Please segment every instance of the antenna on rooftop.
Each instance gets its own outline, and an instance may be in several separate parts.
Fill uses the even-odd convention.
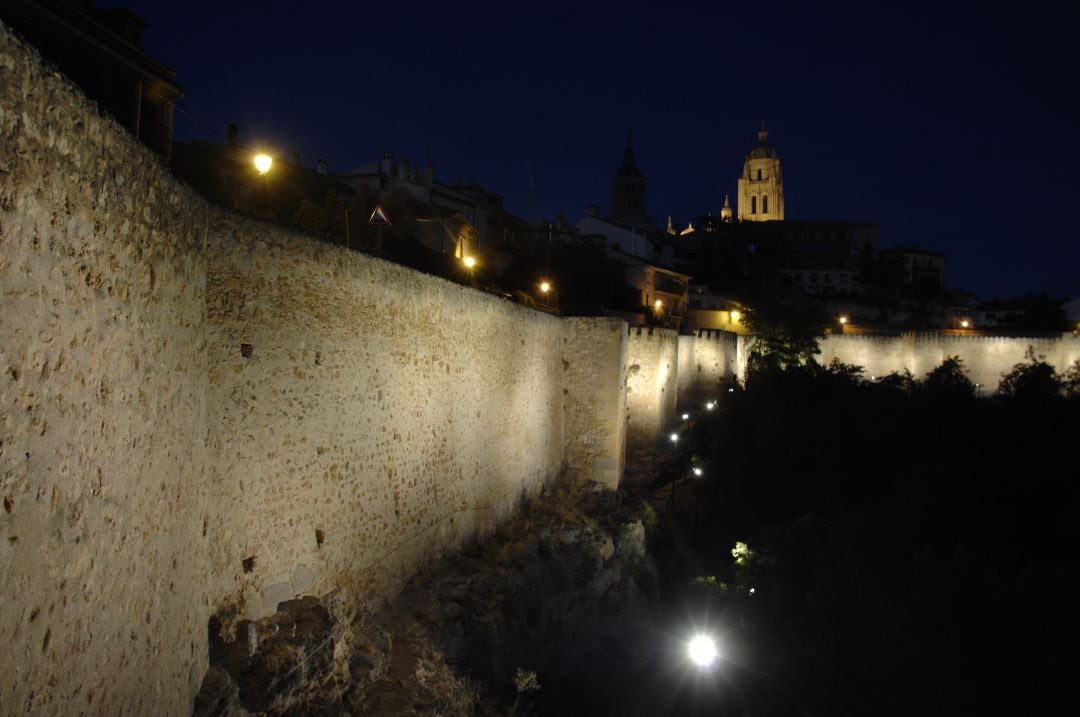
[[[534,222],[534,190],[535,188],[532,165],[530,161],[527,166],[528,168],[528,221],[531,226]]]

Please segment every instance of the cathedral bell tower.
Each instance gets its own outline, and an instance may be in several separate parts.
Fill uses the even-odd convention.
[[[738,220],[743,221],[767,221],[784,219],[784,205],[783,184],[779,157],[774,149],[767,141],[768,133],[763,124],[758,134],[758,143],[747,155],[742,174],[738,182]]]
[[[631,139],[628,133],[623,163],[617,170],[611,184],[611,214],[613,218],[629,221],[638,216],[646,217],[646,178],[635,164]]]

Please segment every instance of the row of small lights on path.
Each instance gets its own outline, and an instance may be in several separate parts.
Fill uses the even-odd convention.
[[[699,633],[689,640],[687,644],[687,654],[693,664],[703,670],[709,670],[714,667],[720,656],[718,648],[714,639],[707,635]],[[704,476],[704,469],[700,466],[691,466],[691,472],[696,479]],[[710,412],[716,408],[716,401],[711,400],[705,403],[705,409]],[[678,432],[671,432],[670,441],[677,445],[680,437]],[[690,421],[691,413],[685,412],[680,415],[683,422]],[[661,302],[657,301],[658,308]]]

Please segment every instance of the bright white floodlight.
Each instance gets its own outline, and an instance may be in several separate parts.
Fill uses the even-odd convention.
[[[671,442],[676,443],[679,439],[679,437],[677,433],[672,433],[671,435],[670,433],[670,438]]]
[[[718,652],[714,641],[710,638],[704,635],[697,635],[688,643],[688,652],[689,656],[694,663],[700,667],[705,668],[712,667],[718,656]]]

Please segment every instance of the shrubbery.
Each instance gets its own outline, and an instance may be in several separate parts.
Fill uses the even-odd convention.
[[[1072,638],[1080,634],[1073,596],[1063,588],[1080,579],[1078,482],[1069,458],[1080,422],[1080,364],[1061,375],[1032,353],[1003,378],[997,397],[979,399],[958,358],[949,358],[920,380],[906,374],[868,380],[856,367],[758,364],[748,377],[745,390],[728,394],[718,410],[699,419],[689,453],[708,457],[707,486],[700,494],[699,513],[710,516],[696,537],[703,572],[728,586],[715,594],[754,666],[741,686],[753,714],[806,712],[816,714],[921,714],[1030,713],[1066,694],[1074,665]],[[730,552],[738,540],[748,544],[737,566]]]

